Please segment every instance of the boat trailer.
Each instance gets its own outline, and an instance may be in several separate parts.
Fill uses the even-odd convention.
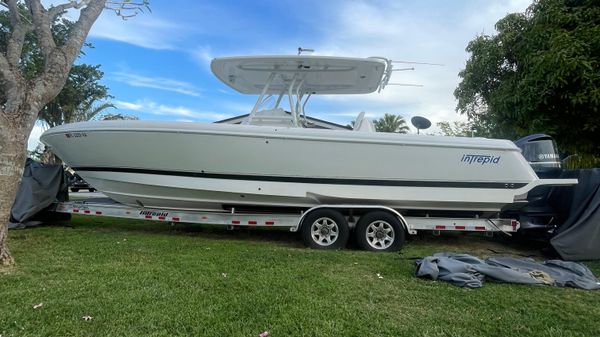
[[[159,221],[172,224],[183,223],[227,226],[228,230],[238,227],[274,227],[287,228],[292,232],[301,232],[306,244],[314,248],[329,248],[327,236],[323,231],[333,228],[331,219],[335,220],[335,213],[339,210],[339,214],[345,214],[342,222],[347,222],[347,228],[335,228],[328,238],[334,241],[338,235],[350,235],[342,232],[352,229],[358,231],[362,228],[366,241],[363,248],[375,251],[389,251],[399,249],[404,240],[404,233],[415,235],[419,231],[431,231],[435,236],[445,232],[482,232],[489,236],[501,232],[509,235],[519,229],[520,223],[515,219],[473,217],[469,218],[432,217],[428,216],[404,216],[397,211],[384,206],[348,205],[321,205],[296,213],[280,213],[238,212],[233,208],[229,210],[193,211],[137,207],[120,204],[108,198],[59,202],[50,207],[50,211],[88,216],[100,216],[140,220]],[[370,223],[361,227],[361,219],[368,217],[372,218]],[[394,217],[402,228],[394,227]],[[353,210],[362,215],[358,217],[353,215]],[[394,228],[398,228],[400,233],[394,234]]]

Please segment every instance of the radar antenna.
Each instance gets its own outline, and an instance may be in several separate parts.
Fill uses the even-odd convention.
[[[419,116],[415,116],[411,118],[411,122],[416,129],[417,127],[417,131],[419,135],[422,128],[423,130],[427,129],[432,126],[431,125],[431,121],[424,117]]]

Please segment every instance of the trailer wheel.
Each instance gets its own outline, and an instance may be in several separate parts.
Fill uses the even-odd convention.
[[[356,227],[355,232],[357,244],[364,250],[379,252],[390,252],[399,250],[405,239],[405,232],[399,219],[395,216],[387,212],[381,211],[373,211],[362,216],[359,220]]]
[[[340,212],[330,209],[318,209],[309,213],[303,221],[301,229],[301,234],[305,245],[311,248],[318,249],[336,249],[345,247],[349,236],[349,228],[346,220]]]

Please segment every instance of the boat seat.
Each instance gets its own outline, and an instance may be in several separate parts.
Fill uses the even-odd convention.
[[[375,128],[371,120],[366,117],[364,111],[363,111],[356,117],[353,129],[354,131],[363,132],[376,132]]]
[[[280,108],[275,109],[261,110],[256,112],[249,117],[248,124],[253,125],[283,126],[294,126],[295,124],[292,115],[286,112]]]

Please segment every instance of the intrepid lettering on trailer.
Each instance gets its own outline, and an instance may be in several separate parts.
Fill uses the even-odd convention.
[[[169,213],[167,212],[159,212],[151,211],[143,210],[145,211],[140,211],[140,215],[160,216],[168,216]]]
[[[469,164],[479,164],[483,165],[488,164],[498,164],[500,160],[500,156],[483,155],[473,154],[463,154],[461,161],[462,162]]]

